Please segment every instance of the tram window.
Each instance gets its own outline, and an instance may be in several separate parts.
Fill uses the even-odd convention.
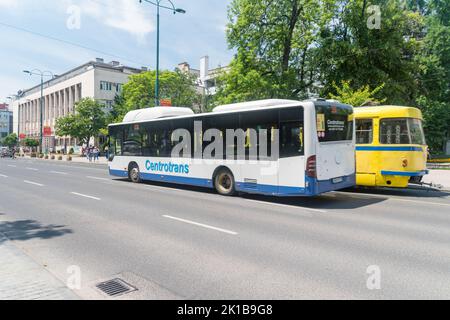
[[[408,119],[409,123],[409,129],[411,136],[411,140],[413,144],[425,145],[426,144],[425,137],[422,124],[422,121],[418,119]]]
[[[380,144],[410,144],[410,137],[408,129],[407,119],[385,119],[380,121]]]
[[[363,119],[359,120],[356,120],[356,143],[359,144],[372,144],[373,140],[373,120],[371,119]]]

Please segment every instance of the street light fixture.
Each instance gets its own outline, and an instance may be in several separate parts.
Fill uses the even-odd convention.
[[[41,80],[41,84],[40,87],[41,91],[40,104],[40,135],[39,133],[40,141],[40,149],[42,152],[43,142],[43,102],[44,104],[43,95],[44,76],[49,76],[54,79],[54,75],[52,72],[48,71],[42,71],[38,69],[33,69],[35,70],[27,71],[29,70],[24,70],[23,72],[30,75],[31,76],[36,75],[40,76]]]
[[[167,6],[161,5],[162,0],[153,0],[155,1],[147,0],[139,0],[140,4],[144,1],[153,5],[157,7],[157,51],[156,72],[155,95],[155,106],[159,106],[160,102],[159,95],[159,54],[160,31],[160,8],[169,10],[173,12],[175,14],[179,13],[180,14],[185,14],[186,12],[185,10],[180,8],[176,8],[174,4],[171,0],[166,0],[170,3],[171,7]]]

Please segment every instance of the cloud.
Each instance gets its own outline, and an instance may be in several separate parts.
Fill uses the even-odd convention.
[[[105,0],[84,0],[78,5],[80,6],[82,15],[86,14],[97,21],[105,25],[128,33],[135,37],[141,43],[145,42],[145,37],[147,35],[155,30],[151,17],[145,13],[144,8],[137,1],[121,0],[117,0],[112,3]]]

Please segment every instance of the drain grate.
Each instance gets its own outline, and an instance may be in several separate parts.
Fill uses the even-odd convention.
[[[124,281],[120,279],[116,278],[96,285],[96,289],[97,288],[101,291],[107,295],[111,297],[115,297],[123,295],[132,292],[137,291],[137,288],[134,287],[130,285]]]

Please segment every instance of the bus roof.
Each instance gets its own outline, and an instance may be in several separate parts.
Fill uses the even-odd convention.
[[[410,118],[423,119],[422,113],[419,109],[412,107],[401,106],[385,105],[387,106],[361,107],[355,108],[355,117],[358,118]]]
[[[109,124],[110,127],[129,124],[136,124],[160,120],[164,120],[185,118],[214,116],[220,114],[273,109],[288,107],[301,106],[306,109],[314,109],[317,103],[321,104],[326,103],[340,105],[346,105],[336,101],[322,99],[301,101],[293,100],[270,99],[266,100],[262,100],[219,106],[215,108],[213,112],[198,114],[194,114],[190,109],[178,107],[159,107],[136,110],[129,112],[125,117],[122,123]]]

